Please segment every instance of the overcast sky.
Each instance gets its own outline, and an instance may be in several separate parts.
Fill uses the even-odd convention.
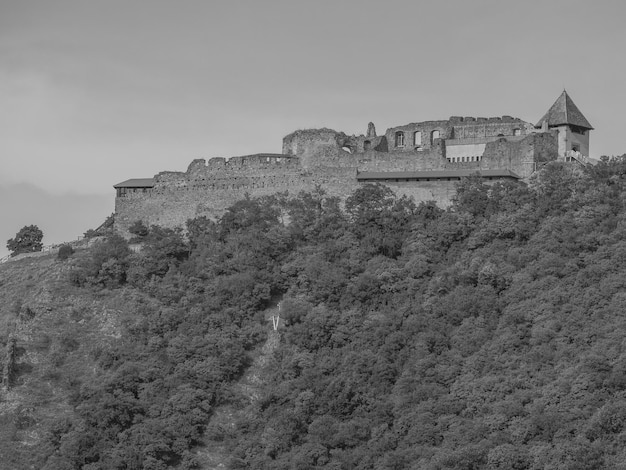
[[[45,212],[62,212],[69,198],[92,197],[101,202],[93,210],[76,208],[75,224],[64,230],[47,222],[43,233],[60,233],[43,240],[49,243],[70,239],[103,220],[113,210],[114,184],[133,177],[150,177],[162,170],[184,171],[192,159],[281,151],[282,137],[298,128],[329,127],[351,134],[362,134],[372,120],[380,133],[391,126],[458,115],[483,117],[510,115],[536,123],[565,88],[595,129],[591,135],[591,157],[626,153],[623,138],[626,62],[622,50],[626,42],[626,1],[528,0],[524,2],[504,0],[373,1],[339,0],[35,0],[0,0],[0,195],[33,191],[46,199]],[[5,222],[21,220],[14,211],[30,216],[28,223],[41,224],[33,197],[17,197],[9,204],[0,204],[0,251],[20,227]]]

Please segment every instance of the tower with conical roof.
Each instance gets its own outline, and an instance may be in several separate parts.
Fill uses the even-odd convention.
[[[579,152],[585,156],[589,156],[589,135],[593,127],[574,103],[574,102],[564,89],[562,93],[548,111],[539,121],[535,126],[546,130],[550,129],[557,133],[558,149],[559,156],[565,157],[569,151]]]

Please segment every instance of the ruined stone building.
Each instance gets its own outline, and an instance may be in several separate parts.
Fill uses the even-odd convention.
[[[295,131],[283,138],[282,153],[193,160],[185,172],[161,172],[152,178],[130,179],[116,185],[115,226],[124,233],[135,220],[168,227],[183,226],[187,219],[200,216],[219,217],[227,207],[247,195],[258,196],[287,191],[291,194],[321,186],[327,194],[345,198],[360,185],[370,182],[379,182],[389,186],[398,194],[412,196],[417,201],[434,200],[442,206],[449,205],[454,192],[454,183],[464,177],[478,171],[487,180],[508,179],[526,179],[542,164],[555,159],[585,161],[589,154],[589,133],[593,128],[565,91],[535,125],[513,117],[452,117],[446,120],[416,122],[387,129],[384,134],[378,136],[373,123],[369,124],[365,135],[351,136],[326,128]]]

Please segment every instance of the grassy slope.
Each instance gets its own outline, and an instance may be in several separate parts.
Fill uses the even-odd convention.
[[[62,425],[65,418],[72,414],[71,399],[81,385],[97,373],[94,357],[100,346],[119,337],[118,321],[125,305],[124,296],[102,296],[85,289],[79,291],[64,280],[64,275],[73,261],[61,262],[51,255],[37,258],[29,258],[0,264],[0,340],[2,369],[6,361],[5,346],[10,336],[17,339],[16,372],[8,392],[4,383],[0,397],[0,460],[5,469],[40,468],[45,455],[50,452],[49,441],[52,430]]]

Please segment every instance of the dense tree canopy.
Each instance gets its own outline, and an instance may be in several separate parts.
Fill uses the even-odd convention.
[[[444,211],[432,203],[415,204],[378,185],[365,185],[348,198],[343,211],[337,200],[318,192],[243,200],[229,208],[221,220],[191,219],[186,233],[150,226],[141,253],[130,252],[123,239],[113,236],[74,264],[71,280],[82,288],[119,293],[132,308],[120,340],[93,352],[100,370],[98,382],[83,384],[74,397],[75,417],[50,435],[51,452],[44,468],[135,469],[196,468],[198,444],[217,443],[228,451],[230,468],[269,469],[625,469],[626,403],[626,354],[623,350],[626,277],[626,166],[624,157],[606,160],[590,170],[552,162],[536,173],[529,185],[468,179],[461,182],[453,206]],[[263,312],[281,299],[283,324],[254,399],[245,400],[237,385],[271,332]],[[244,409],[229,426],[212,422],[215,411],[225,406]]]

